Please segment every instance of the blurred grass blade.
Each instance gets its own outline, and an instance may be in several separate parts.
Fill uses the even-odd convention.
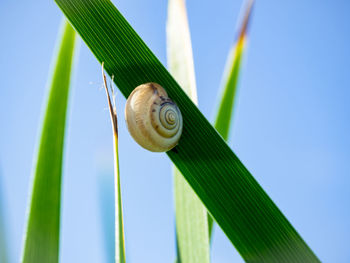
[[[193,58],[190,33],[186,11],[185,0],[169,0],[168,5],[167,34],[167,56],[169,69],[174,77],[174,74],[176,79],[182,86],[182,88],[197,106],[198,102]]]
[[[223,78],[223,90],[220,99],[214,125],[215,129],[218,131],[225,141],[227,141],[229,137],[229,133],[233,117],[234,104],[235,100],[238,83],[239,76],[241,68],[242,56],[245,49],[247,36],[247,31],[252,11],[254,0],[248,0],[246,4],[246,8],[243,9],[244,15],[241,27],[237,38],[236,43],[231,49],[227,61],[225,71]],[[208,213],[209,238],[212,234],[213,225],[213,221],[212,217]]]
[[[100,62],[104,61],[106,71],[111,75],[116,75],[115,82],[124,96],[128,96],[134,88],[143,83],[154,81],[165,87],[168,94],[177,104],[181,110],[184,124],[182,136],[177,147],[167,153],[206,207],[215,220],[235,246],[239,252],[247,262],[319,262],[317,258],[288,221],[240,161],[221,137],[155,56],[136,33],[112,3],[108,0],[55,0]]]
[[[104,73],[103,62],[102,64],[102,75],[106,92],[110,114],[112,126],[113,134],[114,161],[114,173],[115,195],[115,263],[125,263],[125,250],[124,231],[123,220],[122,203],[121,190],[120,179],[119,166],[118,143],[118,129],[117,116],[115,104],[114,91],[111,83],[112,101],[109,93],[107,85],[106,77]]]
[[[58,51],[55,57],[55,62],[51,79],[49,85],[49,91],[47,104],[42,126],[41,135],[38,149],[33,178],[25,237],[25,241],[22,256],[22,262],[30,262],[34,263],[43,262],[58,262],[59,256],[60,209],[62,168],[67,107],[76,35],[74,31],[66,20],[62,25],[60,37],[58,41]]]
[[[245,13],[242,25],[239,32],[236,44],[232,48],[230,51],[223,79],[223,91],[219,105],[214,125],[216,129],[221,135],[225,140],[228,140],[230,125],[232,121],[232,115],[234,108],[234,104],[237,87],[241,65],[242,56],[245,47],[247,35],[247,30],[254,1],[250,0],[246,9],[244,12]]]
[[[208,231],[207,210],[184,178],[179,170],[174,167],[174,191],[175,197],[176,221],[177,261],[183,263],[209,263],[210,259],[209,254],[209,240]],[[193,59],[190,35],[184,0],[169,0],[168,9],[167,34],[167,53],[168,63],[170,71],[175,78],[194,103],[197,104],[197,97]]]
[[[8,241],[7,237],[7,233],[5,225],[5,210],[3,206],[3,202],[4,198],[3,194],[4,192],[2,188],[2,184],[1,169],[0,172],[0,263],[5,263],[9,262],[8,256],[8,252],[9,246],[6,244],[9,244],[5,241]]]
[[[111,175],[110,169],[106,169],[105,167],[99,167],[98,184],[99,205],[100,209],[101,219],[101,227],[103,236],[103,240],[106,259],[103,262],[113,263],[115,260],[115,243],[114,239],[115,233],[115,224],[114,193],[114,179]]]

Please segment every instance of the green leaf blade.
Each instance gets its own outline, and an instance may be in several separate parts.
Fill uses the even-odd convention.
[[[176,232],[177,254],[177,262],[186,263],[192,263],[210,262],[209,245],[208,223],[207,218],[207,211],[200,200],[195,194],[193,190],[184,178],[180,171],[174,167],[174,184],[176,208]]]
[[[62,33],[59,42],[59,48],[55,61],[55,65],[52,77],[49,84],[50,90],[43,122],[33,178],[30,207],[29,207],[25,240],[22,256],[22,262],[58,262],[59,256],[59,237],[60,215],[61,183],[65,129],[69,90],[73,60],[76,35],[74,31],[69,24],[65,21],[62,27]]]
[[[240,69],[241,57],[243,52],[243,48],[242,43],[238,42],[236,47],[230,51],[229,57],[229,64],[231,61],[230,69],[229,73],[225,82],[225,86],[223,95],[222,95],[220,104],[218,110],[214,125],[215,128],[226,141],[229,135],[230,125],[233,115],[234,103],[236,92],[239,74]]]
[[[252,7],[253,9],[254,0],[249,0],[246,10],[244,10],[244,17],[240,32],[238,36],[237,41],[230,51],[228,58],[224,76],[223,79],[223,92],[220,101],[214,125],[215,129],[220,133],[224,140],[228,140],[229,132],[231,125],[233,115],[234,105],[238,83],[239,75],[241,68],[242,56],[245,48],[247,36],[247,30],[251,15]]]
[[[215,220],[235,246],[244,259],[248,262],[320,262],[284,216],[217,132],[163,66],[110,1],[106,0],[55,0],[100,62],[104,61],[106,71],[111,75],[116,76],[115,82],[124,96],[128,96],[134,88],[143,83],[156,82],[166,88],[168,94],[177,104],[182,112],[184,125],[183,133],[178,145],[174,150],[166,153],[181,172]]]
[[[175,199],[176,221],[177,261],[183,263],[210,263],[207,211],[200,200],[184,178],[180,171],[174,167],[174,193]],[[185,3],[183,0],[169,0],[168,5],[167,36],[167,56],[169,68],[172,74],[195,104],[197,104],[197,96],[194,67],[191,43],[189,28],[187,18]]]

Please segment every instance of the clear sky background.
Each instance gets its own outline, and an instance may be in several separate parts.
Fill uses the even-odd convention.
[[[242,75],[230,144],[235,152],[313,250],[323,262],[350,262],[350,105],[350,1],[311,0],[263,1],[257,0],[250,27],[248,48]],[[19,262],[32,163],[38,135],[50,63],[62,14],[53,0],[24,1],[0,0],[0,86],[0,193],[3,205],[1,216],[5,218],[11,262]],[[102,85],[100,65],[82,41],[70,102],[63,185],[60,255],[60,262],[108,262],[104,243],[100,202],[100,187],[103,180],[110,181],[113,176],[112,159],[112,136],[105,94]],[[175,235],[171,164],[166,155],[147,152],[136,144],[127,132],[123,118],[125,100],[120,93],[117,97],[120,131],[120,158],[122,187],[124,206],[127,258],[129,263],[148,262],[175,262]],[[236,23],[242,2],[235,0],[209,1],[187,0],[188,13],[192,39],[200,109],[208,119],[213,120],[223,70],[229,49],[235,39]],[[165,33],[167,0],[114,0],[115,4],[160,60],[166,65],[166,40]],[[212,263],[244,262],[220,229],[215,228],[212,255]]]

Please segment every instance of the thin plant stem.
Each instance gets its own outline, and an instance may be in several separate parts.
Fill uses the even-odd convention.
[[[114,159],[114,171],[115,193],[115,262],[120,263],[125,263],[125,248],[124,235],[123,216],[122,209],[121,190],[120,179],[119,166],[118,143],[118,128],[116,108],[115,101],[115,95],[114,90],[112,85],[114,77],[112,75],[112,80],[110,85],[110,89],[112,94],[112,100],[108,89],[106,77],[104,73],[104,63],[102,63],[102,74],[104,85],[106,92],[112,125],[113,135]]]

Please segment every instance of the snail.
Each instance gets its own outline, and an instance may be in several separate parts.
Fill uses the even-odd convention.
[[[177,145],[182,133],[183,123],[181,112],[177,106],[168,96],[164,88],[162,88],[158,83],[146,83],[135,88],[127,99],[125,110],[125,117],[128,129],[132,136],[139,145],[148,150],[154,152],[162,152],[169,151]]]

